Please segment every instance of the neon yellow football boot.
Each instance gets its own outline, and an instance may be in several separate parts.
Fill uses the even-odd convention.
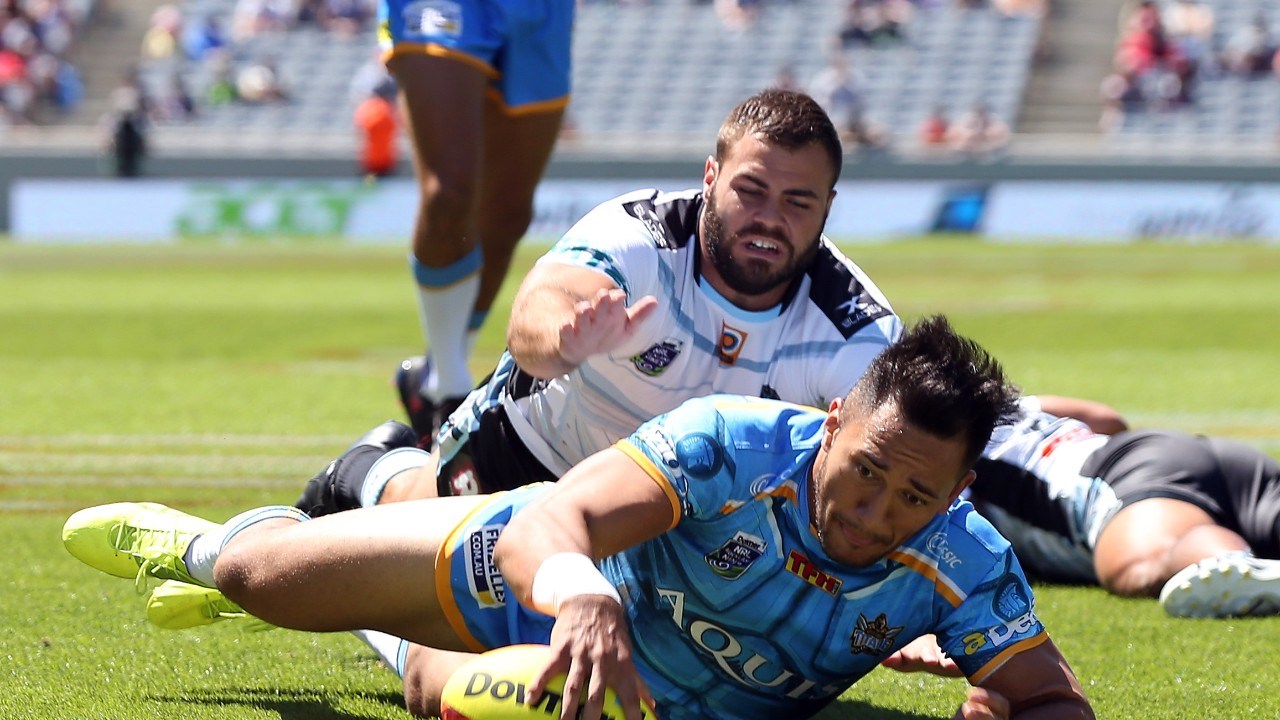
[[[69,552],[87,565],[113,576],[135,579],[141,588],[148,577],[199,584],[189,573],[182,558],[192,540],[198,535],[220,527],[215,523],[154,503],[122,502],[88,508],[77,512],[68,519],[63,528],[63,543]]]
[[[165,629],[180,630],[232,620],[241,621],[234,624],[246,631],[265,631],[276,627],[247,613],[239,606],[227,598],[218,590],[173,580],[168,580],[153,590],[147,602],[147,617],[152,624]]]

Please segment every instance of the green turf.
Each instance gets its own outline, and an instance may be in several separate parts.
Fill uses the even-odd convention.
[[[283,632],[243,634],[222,626],[175,634],[147,626],[132,583],[97,574],[65,554],[57,538],[64,517],[79,507],[124,499],[158,500],[219,521],[250,505],[292,501],[304,480],[359,433],[400,411],[387,377],[421,342],[402,247],[350,248],[333,244],[116,248],[0,246],[0,544],[6,551],[0,559],[0,718],[322,718],[402,718],[398,683],[354,637]],[[1254,246],[1004,246],[954,238],[848,248],[907,318],[940,311],[998,355],[1027,391],[1081,395],[1111,402],[1137,424],[1231,434],[1280,455],[1280,250]],[[1274,661],[1280,620],[1174,621],[1150,601],[1124,601],[1090,588],[1040,587],[1039,612],[1076,669],[1102,718],[1280,718],[1280,670]],[[963,696],[963,683],[878,671],[855,687],[825,718],[950,718]],[[495,312],[476,355],[479,374],[500,350],[503,308]],[[527,245],[517,266],[525,268],[538,249]]]

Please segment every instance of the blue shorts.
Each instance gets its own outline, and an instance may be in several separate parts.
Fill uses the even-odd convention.
[[[570,91],[571,47],[575,0],[378,0],[378,42],[386,58],[405,53],[422,53],[459,60],[479,68],[490,77],[490,95],[512,114],[561,110],[567,105]]]
[[[550,487],[551,483],[539,483],[489,496],[451,531],[437,555],[436,562],[437,596],[448,620],[461,639],[475,652],[513,644],[525,643],[548,644],[554,619],[521,605],[515,597],[508,596],[504,580],[493,562],[493,546],[512,515]]]

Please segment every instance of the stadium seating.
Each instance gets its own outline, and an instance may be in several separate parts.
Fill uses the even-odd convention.
[[[782,68],[790,68],[802,87],[824,66],[846,0],[798,0],[766,2],[755,25],[740,31],[724,26],[711,4],[677,0],[651,0],[646,3],[591,2],[580,4],[575,31],[574,100],[569,112],[576,138],[599,145],[705,144],[731,106],[740,99],[772,83]],[[1037,18],[1006,17],[991,9],[966,10],[948,6],[918,8],[900,44],[849,47],[846,54],[866,82],[861,89],[867,119],[907,135],[936,106],[956,115],[981,100],[1010,125],[1015,123],[1041,24]],[[347,83],[375,46],[372,28],[355,38],[336,38],[313,26],[254,36],[233,49],[236,63],[272,57],[290,98],[287,103],[259,105],[231,104],[203,107],[195,123],[214,130],[274,134],[331,132],[349,135],[354,104]],[[210,64],[152,60],[142,71],[151,92],[161,94],[170,74],[182,72],[194,97],[202,99],[213,75]],[[229,19],[235,0],[189,0],[183,10],[188,19],[213,13]]]

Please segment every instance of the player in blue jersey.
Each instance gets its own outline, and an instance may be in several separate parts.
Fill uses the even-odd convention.
[[[550,643],[554,659],[530,688],[535,698],[546,678],[567,671],[564,716],[586,698],[586,718],[597,716],[606,684],[616,691],[633,719],[642,700],[653,699],[663,719],[809,717],[917,635],[933,633],[973,684],[958,718],[1093,718],[1079,683],[1037,617],[1033,595],[1007,542],[958,495],[974,478],[971,468],[995,425],[1015,409],[1016,393],[993,358],[931,317],[878,356],[848,395],[831,402],[826,412],[771,400],[721,395],[692,401],[640,427],[632,436],[576,465],[561,481],[488,496],[437,498],[344,512],[310,521],[295,507],[258,508],[218,526],[158,505],[124,503],[83,510],[68,520],[63,538],[74,555],[107,573],[131,578],[139,574],[215,586],[269,623],[316,632],[370,627],[441,649],[425,654],[407,642],[393,657],[413,713],[437,713],[440,688],[469,652],[520,642]]]
[[[1099,584],[1116,595],[1159,598],[1163,607],[1174,616],[1280,615],[1280,461],[1242,443],[1170,430],[1129,430],[1116,412],[1074,398],[1026,397],[1016,422],[998,427],[977,466],[978,480],[971,486],[971,500],[1008,537],[1030,572],[1050,580]]]
[[[474,338],[504,280],[516,245],[532,220],[534,192],[551,155],[570,96],[570,52],[575,0],[378,0],[378,36],[385,62],[401,91],[420,190],[409,263],[417,285],[420,313],[431,361],[418,357],[405,362],[395,377],[403,402],[418,433],[431,437],[442,420],[474,386],[467,361]]]

